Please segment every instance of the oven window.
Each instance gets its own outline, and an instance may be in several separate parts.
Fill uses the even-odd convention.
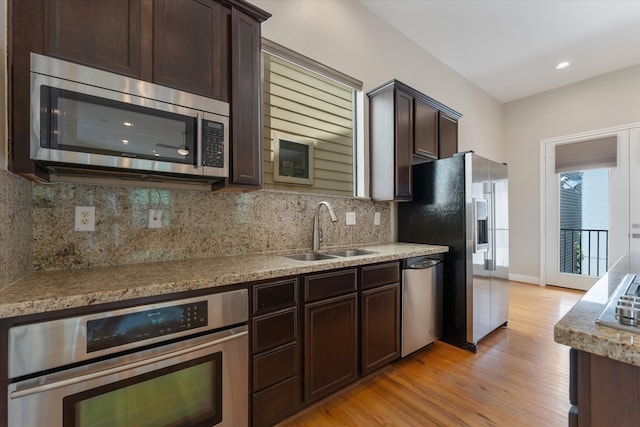
[[[174,113],[50,87],[41,86],[41,96],[43,105],[48,105],[48,109],[42,109],[41,145],[45,148],[53,148],[70,151],[171,162],[175,163],[194,164],[196,118]]]
[[[180,426],[207,427],[221,423],[222,416],[222,352],[157,370],[63,398],[63,427],[176,427]]]

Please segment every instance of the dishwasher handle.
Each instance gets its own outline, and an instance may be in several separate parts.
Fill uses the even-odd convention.
[[[405,260],[403,264],[403,269],[413,269],[418,270],[423,269],[427,269],[435,267],[439,264],[442,263],[442,259],[433,258],[422,257],[418,258],[413,258]]]

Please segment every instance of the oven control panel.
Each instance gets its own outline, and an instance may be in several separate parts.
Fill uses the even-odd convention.
[[[95,319],[87,321],[87,353],[93,352],[158,337],[177,333],[206,326],[208,325],[208,307],[207,300],[178,305]]]

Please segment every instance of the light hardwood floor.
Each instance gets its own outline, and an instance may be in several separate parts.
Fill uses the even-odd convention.
[[[393,364],[320,402],[280,424],[279,426],[512,426],[566,426],[568,408],[569,348],[553,342],[553,325],[583,296],[582,292],[550,287],[543,287],[511,282],[510,287],[510,309],[508,326],[497,330],[479,343],[479,351],[475,354],[438,341],[409,357]]]

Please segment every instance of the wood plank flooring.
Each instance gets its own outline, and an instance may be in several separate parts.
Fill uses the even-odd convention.
[[[279,426],[524,426],[566,426],[568,408],[569,348],[553,342],[553,326],[582,296],[584,292],[510,282],[510,309],[508,326],[497,330],[479,343],[479,351],[475,354],[438,341],[430,346],[367,377],[283,422]]]

